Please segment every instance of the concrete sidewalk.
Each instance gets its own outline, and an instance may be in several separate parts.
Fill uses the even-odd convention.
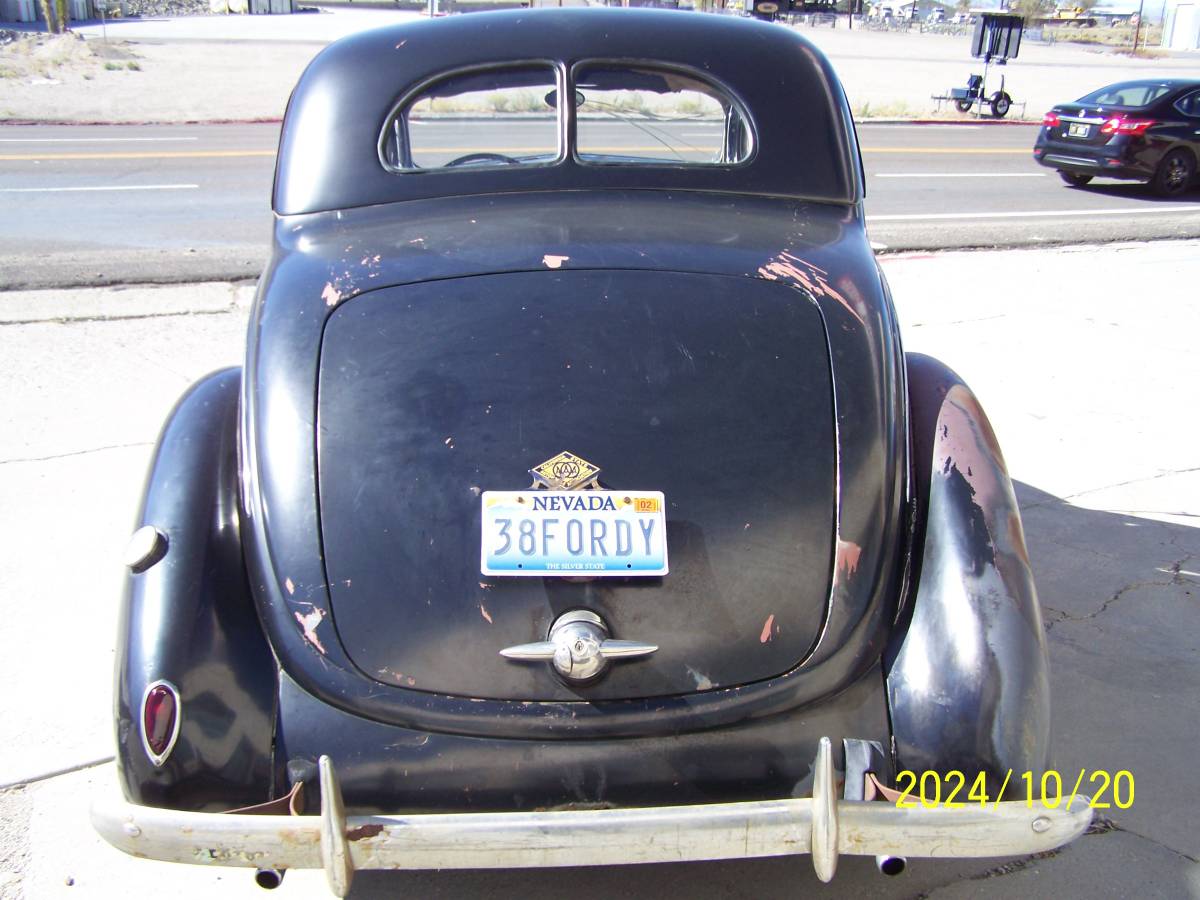
[[[901,880],[883,881],[868,860],[843,860],[831,889],[820,888],[806,859],[557,872],[359,875],[355,897],[559,896],[566,876],[577,899],[648,895],[768,899],[819,890],[850,896],[1200,897],[1200,837],[1193,823],[1200,796],[1190,756],[1200,715],[1200,573],[1200,389],[1194,349],[1200,318],[1191,287],[1200,282],[1200,241],[884,258],[910,351],[932,353],[956,368],[977,391],[996,428],[1018,487],[1051,650],[1057,768],[1064,773],[1129,770],[1137,780],[1134,808],[1102,812],[1114,826],[1050,857],[1019,861],[916,862]],[[169,891],[177,899],[259,895],[247,871],[176,867],[128,859],[105,845],[90,831],[85,812],[94,792],[113,789],[112,753],[111,674],[121,573],[118,559],[134,520],[144,471],[158,430],[176,397],[200,374],[241,360],[250,285],[206,285],[0,294],[0,387],[6,400],[0,415],[0,536],[9,564],[0,570],[0,682],[8,686],[0,733],[0,897],[121,897]],[[323,874],[291,873],[278,897],[322,896]]]
[[[190,16],[176,19],[116,20],[75,25],[75,31],[99,55],[88,61],[64,54],[73,61],[57,69],[0,80],[0,121],[151,122],[276,119],[282,115],[289,92],[320,44],[363,30],[423,18],[406,12],[341,7],[281,16]],[[934,113],[931,95],[965,84],[968,74],[982,70],[969,53],[969,36],[797,27],[832,59],[857,118],[924,118]],[[1046,109],[1108,83],[1143,77],[1196,77],[1200,73],[1200,54],[1137,59],[1084,45],[1044,45],[1026,40],[1017,61],[995,71],[988,91],[999,88],[999,77],[1005,75],[1007,92],[1021,105],[1026,119],[1039,120]],[[0,64],[17,52],[12,47],[0,48]],[[1015,121],[1023,113],[1020,105],[1008,117]],[[105,54],[132,53],[113,60]],[[957,113],[945,111],[946,118],[959,118]]]

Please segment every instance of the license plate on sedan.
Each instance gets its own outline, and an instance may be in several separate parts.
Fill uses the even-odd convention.
[[[1071,137],[1082,138],[1089,138],[1091,131],[1091,125],[1078,123],[1069,123],[1067,135]]]
[[[485,491],[482,495],[482,525],[481,572],[486,575],[523,576],[662,576],[668,573],[664,494],[658,491],[578,490],[560,491],[530,489],[523,491]]]

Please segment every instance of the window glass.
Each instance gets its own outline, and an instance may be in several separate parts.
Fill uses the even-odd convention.
[[[614,64],[597,64],[578,67],[574,77],[576,112],[577,153],[583,162],[597,164],[623,164],[722,165],[742,162],[750,156],[751,132],[740,110],[726,91],[694,76],[670,70]]]
[[[390,165],[406,171],[454,168],[471,169],[553,163],[559,156],[558,140],[556,74],[550,66],[535,65],[465,72],[434,82],[406,104],[388,127],[384,140],[384,157]]]
[[[1200,117],[1200,91],[1196,91],[1182,97],[1175,105],[1183,114],[1193,117]]]
[[[1081,98],[1077,103],[1135,108],[1147,106],[1159,99],[1171,90],[1170,86],[1161,83],[1147,82],[1132,82],[1105,87]]]

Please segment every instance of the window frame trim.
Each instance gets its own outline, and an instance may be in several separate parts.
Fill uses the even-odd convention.
[[[409,138],[406,111],[431,86],[461,76],[488,72],[521,69],[544,68],[553,72],[555,89],[560,97],[566,96],[567,75],[566,68],[560,60],[536,58],[523,60],[510,60],[466,66],[437,73],[421,80],[402,94],[390,107],[384,118],[377,144],[378,161],[387,173],[401,175],[431,175],[449,173],[462,174],[462,170],[444,166],[433,168],[405,167],[403,157],[398,165],[388,160],[388,144],[393,138],[395,125],[402,123],[405,131],[404,154],[411,165],[411,142]],[[568,143],[562,104],[555,111],[555,132],[556,150],[554,158],[545,162],[522,164],[519,169],[525,171],[535,168],[546,168],[561,165],[567,158]],[[505,164],[492,166],[472,166],[470,172],[488,171],[493,172],[515,168]]]
[[[737,162],[713,163],[678,162],[650,159],[639,161],[625,159],[610,163],[592,161],[581,157],[578,141],[574,103],[570,104],[568,116],[571,120],[568,145],[572,162],[580,166],[592,169],[603,169],[625,166],[640,169],[651,168],[734,171],[750,166],[757,157],[759,146],[757,127],[745,101],[724,82],[695,67],[656,60],[624,57],[595,57],[572,62],[568,72],[568,88],[571,92],[568,96],[574,97],[578,74],[581,69],[600,66],[639,68],[679,74],[707,84],[730,100],[731,105],[723,119],[726,142],[729,134],[728,119],[729,111],[736,110],[745,125],[750,146],[745,157]]]

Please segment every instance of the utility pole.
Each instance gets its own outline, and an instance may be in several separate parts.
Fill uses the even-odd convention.
[[[1135,33],[1133,45],[1133,55],[1137,56],[1138,45],[1143,14],[1144,0],[1139,0],[1139,6],[1137,15],[1138,19],[1135,29]]]

